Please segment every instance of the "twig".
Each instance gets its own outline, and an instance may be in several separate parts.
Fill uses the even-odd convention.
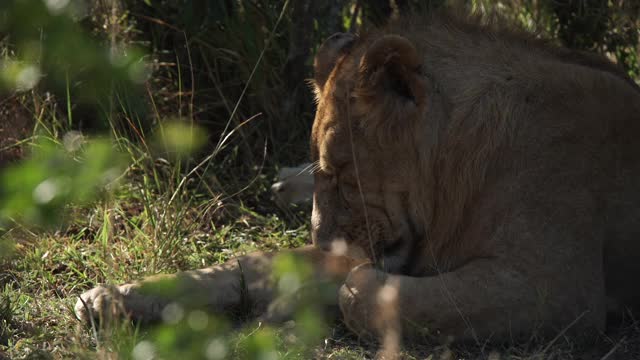
[[[623,337],[601,358],[601,360],[605,360],[615,353],[620,346],[626,339],[626,337]]]
[[[552,339],[543,350],[542,353],[545,354],[556,341],[561,337],[572,327],[588,313],[589,313],[589,310],[587,310],[580,314],[580,315],[564,328],[560,332],[553,340]]]
[[[94,320],[94,316],[93,312],[88,306],[84,300],[81,296],[78,296],[78,298],[82,304],[89,317],[90,322],[93,335],[96,341],[96,346],[99,347],[100,345],[100,340],[99,340],[97,328]],[[77,320],[81,321],[74,312],[73,311],[74,318],[75,316]]]

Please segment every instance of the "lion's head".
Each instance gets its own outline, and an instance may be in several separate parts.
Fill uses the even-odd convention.
[[[433,108],[432,86],[422,74],[422,62],[417,50],[408,39],[394,35],[371,36],[362,40],[351,34],[337,34],[327,40],[322,46],[315,59],[315,77],[314,82],[317,100],[317,110],[312,133],[311,153],[316,165],[312,222],[314,243],[323,249],[348,253],[353,256],[365,256],[392,272],[411,273],[411,259],[415,252],[412,239],[424,238],[423,219],[427,211],[415,198],[424,198],[424,188],[417,184],[417,179],[424,179],[423,154],[415,150],[420,148],[414,142],[425,142],[426,125],[423,120]]]

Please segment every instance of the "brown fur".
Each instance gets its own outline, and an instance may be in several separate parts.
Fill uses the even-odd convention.
[[[339,58],[331,75],[317,85],[318,109],[312,136],[312,155],[319,165],[313,216],[315,244],[327,250],[336,237],[367,252],[368,257],[378,261],[381,271],[399,274],[390,278],[400,284],[400,302],[406,318],[443,329],[459,338],[529,334],[539,327],[542,333],[552,334],[579,318],[575,331],[604,328],[605,281],[634,305],[638,294],[631,282],[612,277],[614,266],[602,268],[600,263],[614,264],[621,260],[608,258],[607,248],[627,249],[640,256],[640,245],[634,236],[640,229],[640,217],[636,206],[640,193],[629,186],[640,174],[632,155],[640,150],[637,115],[640,108],[639,88],[618,67],[598,55],[569,51],[505,28],[497,22],[483,23],[477,19],[442,16],[429,19],[404,19],[386,31],[364,37]],[[359,333],[381,331],[366,317],[376,313],[374,276],[361,276],[367,280],[350,281],[360,296],[342,291],[341,304],[347,323]],[[620,268],[640,274],[630,254]],[[433,294],[434,290],[448,293],[442,300]],[[385,51],[377,50],[378,43],[385,42]],[[376,63],[374,71],[362,65]]]
[[[318,104],[310,151],[317,164],[312,221],[313,246],[293,251],[313,263],[319,278],[342,283],[338,298],[345,323],[358,334],[393,338],[444,336],[460,340],[511,339],[536,333],[552,336],[564,331],[585,334],[603,331],[607,298],[631,307],[640,303],[640,289],[634,281],[640,273],[640,187],[640,163],[636,158],[640,151],[640,94],[636,85],[616,66],[600,56],[557,48],[496,21],[488,22],[475,17],[442,15],[431,18],[403,19],[386,30],[359,37],[338,35],[324,44],[316,58],[315,88]],[[287,316],[287,306],[276,305],[269,275],[272,255],[256,253],[217,267],[172,276],[184,285],[184,294],[204,293],[207,306],[219,311],[243,300],[236,288],[241,273],[251,297],[268,307],[266,318],[279,319]],[[137,289],[147,281],[116,288],[128,313],[145,318],[154,318],[167,299],[144,297]],[[75,311],[82,317],[104,312],[115,291],[100,286],[82,295],[87,307],[79,301]]]

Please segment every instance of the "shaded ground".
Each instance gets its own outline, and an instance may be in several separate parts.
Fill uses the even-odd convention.
[[[15,95],[0,99],[0,170],[8,164],[24,155],[24,147],[20,146],[20,139],[24,139],[31,133],[33,126],[33,117]]]

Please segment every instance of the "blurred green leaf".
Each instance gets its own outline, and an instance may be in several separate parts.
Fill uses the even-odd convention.
[[[313,270],[308,262],[301,258],[294,256],[296,255],[286,253],[284,254],[279,254],[274,261],[273,270],[274,275],[276,278],[281,280],[288,277],[297,279],[301,283],[307,280],[312,276]]]
[[[325,314],[314,307],[303,307],[298,313],[295,318],[295,323],[296,321],[298,335],[303,346],[306,344],[316,344],[328,333],[328,328],[325,320],[323,316]]]
[[[274,360],[279,358],[278,353],[276,350],[277,337],[274,331],[269,328],[261,328],[248,337],[242,345],[246,352],[243,357],[246,359],[265,359]]]
[[[144,53],[138,49],[132,48],[108,47],[105,43],[98,41],[82,28],[78,21],[88,15],[86,11],[87,4],[82,1],[56,0],[9,0],[0,2],[0,34],[8,34],[8,41],[15,49],[15,56],[0,60],[0,90],[11,91],[29,90],[42,81],[47,89],[62,94],[70,87],[75,102],[94,104],[106,104],[116,91],[134,95],[140,92],[139,85],[147,79],[149,71],[144,59]],[[135,111],[141,111],[145,108],[141,96],[134,96],[130,98],[137,101]]]
[[[184,122],[178,121],[165,121],[159,128],[154,143],[156,151],[162,156],[166,156],[172,159],[181,158],[185,157],[193,153],[202,147],[207,141],[206,131],[202,127]]]
[[[20,219],[31,225],[54,225],[60,221],[65,206],[70,203],[81,205],[93,200],[121,174],[124,163],[122,156],[116,152],[108,140],[93,140],[76,152],[68,152],[59,144],[49,139],[44,139],[35,144],[30,158],[10,167],[0,174],[0,200],[2,204],[0,211],[0,221],[5,221],[9,218]]]

